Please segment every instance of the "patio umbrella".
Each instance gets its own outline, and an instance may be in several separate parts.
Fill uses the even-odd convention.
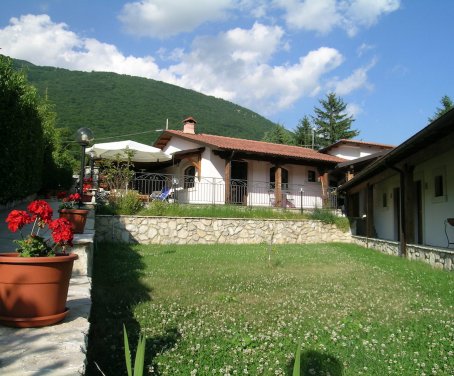
[[[133,151],[132,152],[131,162],[159,162],[171,160],[172,156],[163,152],[161,149],[129,140],[124,141],[94,144],[92,147],[86,149],[86,154],[94,153],[94,158],[114,159],[118,156],[120,160],[127,160],[128,158],[125,152],[127,150]]]

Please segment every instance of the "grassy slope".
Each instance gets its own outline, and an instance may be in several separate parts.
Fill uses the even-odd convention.
[[[144,246],[101,244],[95,256],[92,328],[89,345],[89,366],[87,375],[97,375],[92,362],[97,361],[106,374],[119,374],[124,365],[121,324],[125,323],[130,333],[144,333],[147,338],[146,364],[160,375],[188,375],[196,369],[198,375],[232,374],[275,375],[290,374],[297,343],[302,342],[302,375],[405,375],[424,374],[450,375],[454,373],[453,351],[454,347],[454,274],[432,269],[426,265],[380,254],[354,245],[342,244],[275,246],[269,259],[268,246],[237,246],[227,245],[205,246]]]
[[[58,68],[37,66],[23,61],[15,60],[15,66],[24,68],[31,83],[36,86],[42,96],[47,96],[55,104],[58,115],[58,126],[69,129],[71,134],[81,127],[86,126],[92,129],[97,139],[164,128],[168,118],[171,129],[182,129],[181,121],[188,116],[193,116],[198,122],[198,133],[207,133],[259,140],[273,126],[272,122],[252,111],[224,100],[154,80],[112,73],[71,71]],[[109,141],[128,138],[141,142],[151,144],[159,133],[152,133],[118,138]]]

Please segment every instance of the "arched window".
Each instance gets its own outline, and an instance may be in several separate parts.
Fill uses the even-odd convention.
[[[284,168],[281,168],[281,182],[282,184],[281,189],[288,189],[288,170]],[[270,188],[273,189],[275,188],[275,177],[276,167],[272,167],[270,170]]]
[[[193,166],[188,166],[184,171],[184,187],[185,189],[189,188],[193,188],[195,184],[195,167]]]

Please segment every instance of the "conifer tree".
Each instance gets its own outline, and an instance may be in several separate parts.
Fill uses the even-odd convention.
[[[313,132],[314,132],[309,116],[305,115],[299,122],[294,132],[295,136],[295,141],[296,145],[310,148],[313,146],[314,138]]]
[[[313,116],[313,120],[316,126],[316,132],[318,136],[318,140],[321,147],[325,147],[334,143],[341,139],[350,139],[358,135],[359,131],[350,128],[354,120],[353,116],[349,116],[345,111],[347,106],[342,99],[336,96],[335,93],[328,93],[325,99],[319,100],[321,108],[314,107],[315,116]]]
[[[276,124],[270,131],[266,132],[262,140],[262,141],[280,144],[294,145],[295,141],[294,136],[292,132],[284,128],[284,126],[280,124]]]
[[[446,95],[444,95],[440,101],[443,107],[437,107],[437,109],[434,115],[435,116],[428,118],[429,122],[432,122],[447,112],[451,109],[454,108],[454,104],[450,97]]]

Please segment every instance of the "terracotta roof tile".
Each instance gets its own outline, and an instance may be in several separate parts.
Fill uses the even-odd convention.
[[[314,150],[302,147],[271,143],[267,142],[250,140],[206,134],[190,134],[175,130],[166,130],[161,137],[164,144],[158,139],[157,144],[162,147],[167,143],[164,139],[168,140],[170,135],[179,137],[222,150],[228,150],[272,156],[318,161],[337,163],[345,161],[344,159],[330,155],[321,153]]]

